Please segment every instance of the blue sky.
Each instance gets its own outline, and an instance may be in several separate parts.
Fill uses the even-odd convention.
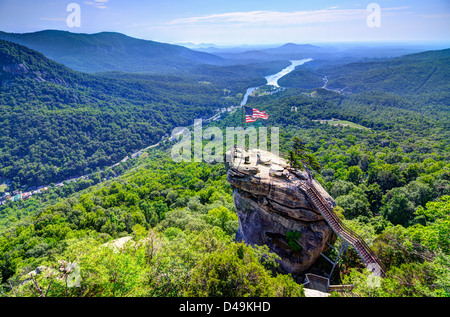
[[[139,38],[171,43],[213,43],[221,45],[240,44],[274,44],[290,42],[300,43],[343,42],[420,42],[428,41],[448,43],[450,48],[450,0],[404,0],[336,1],[318,0],[312,1],[294,0],[230,0],[226,1],[178,0],[139,1],[135,0],[90,0],[86,1],[38,0],[0,0],[0,31],[21,33],[49,29],[65,30],[77,33],[95,33],[103,31],[115,31]],[[66,21],[68,14],[66,8],[69,3],[79,3],[81,10],[81,27],[68,27]],[[381,27],[368,27],[366,20],[370,13],[367,9],[368,4],[373,2],[380,5]]]

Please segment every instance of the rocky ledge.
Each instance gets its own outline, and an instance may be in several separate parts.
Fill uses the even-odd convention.
[[[234,203],[239,217],[239,228],[235,239],[253,245],[267,245],[269,249],[281,257],[280,267],[283,271],[297,276],[309,268],[317,260],[321,253],[329,249],[329,244],[334,243],[336,236],[317,209],[309,202],[303,191],[299,188],[299,184],[306,181],[308,174],[304,171],[289,169],[285,160],[266,151],[252,150],[243,154],[239,150],[227,154],[227,167],[227,179],[232,186]],[[331,206],[335,207],[335,202],[316,180],[312,180],[313,184]]]

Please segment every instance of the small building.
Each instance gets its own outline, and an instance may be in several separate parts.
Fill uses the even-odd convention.
[[[22,194],[22,198],[23,200],[27,200],[27,199],[31,198],[32,194],[32,192],[26,192]]]
[[[16,195],[11,198],[11,201],[15,202],[18,201],[22,200],[22,193],[20,193]]]
[[[131,156],[131,158],[140,157],[142,155],[142,151],[140,151],[133,153]]]

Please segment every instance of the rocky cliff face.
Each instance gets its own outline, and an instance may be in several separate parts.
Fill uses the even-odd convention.
[[[233,164],[228,165],[227,178],[233,189],[233,197],[239,219],[239,227],[236,238],[249,244],[268,245],[270,249],[281,257],[280,268],[286,272],[297,275],[308,269],[318,258],[320,254],[329,248],[328,243],[332,244],[336,238],[331,228],[316,209],[308,200],[298,185],[306,180],[306,172],[287,170],[288,165],[284,160],[274,156],[268,152],[255,151],[247,152],[243,155],[248,157],[248,162],[244,165],[244,159],[240,159],[240,152],[236,157]],[[333,207],[336,203],[321,186],[313,179],[313,184]]]
[[[19,76],[26,78],[30,78],[39,82],[43,82],[48,81],[59,85],[68,87],[69,86],[63,79],[51,77],[47,72],[34,71],[30,71],[27,65],[22,63],[18,63],[20,64],[15,64],[1,65],[0,72],[0,82],[3,82],[3,78],[6,78],[6,83],[8,79]]]
[[[2,70],[7,73],[14,75],[22,75],[28,73],[29,70],[27,66],[23,64],[10,64],[8,65],[4,65],[2,66]]]

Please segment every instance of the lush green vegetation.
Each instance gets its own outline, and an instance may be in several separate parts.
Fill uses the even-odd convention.
[[[133,159],[122,166],[95,173],[91,179],[67,185],[26,201],[0,206],[0,270],[3,292],[9,296],[223,296],[303,296],[302,286],[291,277],[277,272],[276,257],[264,247],[251,247],[233,241],[238,222],[223,164],[173,163],[163,150],[150,150],[150,156]],[[450,137],[448,103],[448,51],[407,56],[399,59],[325,67],[331,85],[353,91],[349,95],[295,84],[294,79],[290,88],[273,94],[249,98],[249,105],[267,112],[271,117],[251,124],[280,127],[281,149],[294,165],[307,163],[316,170],[311,172],[337,202],[336,212],[348,226],[362,236],[387,268],[387,276],[376,288],[370,283],[362,262],[354,250],[348,250],[332,280],[333,284],[350,283],[356,286],[352,293],[363,296],[450,296]],[[183,77],[109,73],[93,76],[77,73],[43,58],[40,54],[2,41],[2,63],[27,65],[27,72],[19,74],[3,73],[0,93],[1,131],[0,176],[13,179],[13,186],[50,182],[58,177],[91,172],[157,140],[175,125],[190,125],[193,118],[212,115],[215,108],[236,104],[246,87],[259,85],[261,69],[257,64],[241,69],[233,67],[199,66],[196,73]],[[353,122],[371,130],[321,124],[315,120],[333,118]],[[212,124],[223,128],[241,125],[240,111]],[[81,277],[79,287],[66,287],[76,270],[70,264],[77,263]],[[132,238],[123,248],[115,249],[103,245],[122,237]],[[289,232],[288,241],[295,250],[297,232]],[[329,263],[318,261],[317,268],[329,272]],[[333,258],[338,254],[332,249],[329,256]],[[40,274],[27,275],[37,268]],[[319,69],[309,68],[310,76]],[[278,61],[266,67],[277,67]]]
[[[12,70],[0,72],[2,83],[0,92],[0,178],[12,181],[10,190],[19,189],[22,185],[36,186],[59,182],[74,176],[89,174],[121,160],[131,153],[158,142],[163,135],[170,134],[173,127],[192,125],[194,118],[204,118],[213,117],[215,109],[239,103],[238,95],[250,85],[259,84],[264,78],[257,78],[266,69],[275,69],[279,63],[273,63],[265,68],[260,65],[247,66],[242,69],[221,67],[199,69],[198,73],[183,77],[160,75],[135,75],[120,73],[107,73],[96,76],[75,72],[46,58],[42,55],[25,47],[1,40],[0,59],[2,65]]]
[[[363,296],[449,296],[450,279],[448,274],[450,256],[446,241],[450,235],[448,199],[450,192],[450,149],[449,120],[446,100],[440,100],[438,96],[444,92],[436,90],[428,95],[436,102],[425,105],[421,94],[404,96],[383,92],[365,92],[349,95],[340,94],[322,89],[311,91],[291,89],[273,95],[249,99],[249,104],[270,114],[269,120],[259,121],[254,125],[280,126],[282,131],[281,138],[282,150],[288,159],[298,147],[292,140],[293,135],[303,140],[305,148],[313,153],[321,167],[320,173],[314,172],[316,178],[338,203],[335,210],[349,227],[360,234],[373,248],[387,269],[388,278],[382,280],[379,288],[372,287],[367,282],[368,273],[361,270],[364,266],[354,250],[348,251],[340,266],[340,273],[334,276],[332,282],[336,284],[347,283],[357,285],[353,292]],[[332,118],[345,119],[372,129],[370,130],[324,124],[313,120]],[[230,126],[239,124],[239,114],[233,114],[218,125]],[[320,263],[326,272],[329,268],[326,263]],[[334,258],[337,254],[333,249],[330,256]]]
[[[341,89],[346,92],[356,93],[366,91],[381,91],[403,95],[438,92],[445,93],[449,88],[447,78],[449,70],[450,49],[446,50],[432,51],[408,55],[391,59],[366,61],[337,65],[317,63],[298,68],[293,72],[280,79],[280,85],[287,87],[311,89],[322,87],[324,83],[323,77],[328,76],[327,89]]]
[[[302,286],[286,275],[273,275],[271,270],[277,266],[275,255],[268,253],[267,247],[252,247],[233,242],[238,223],[223,164],[213,165],[190,163],[175,164],[164,154],[157,154],[141,160],[138,166],[119,178],[90,188],[50,206],[40,209],[18,225],[11,225],[3,229],[0,241],[0,268],[3,282],[10,281],[14,291],[5,285],[3,292],[18,296],[40,296],[39,290],[32,281],[21,284],[24,280],[32,278],[28,273],[37,268],[43,273],[35,276],[39,289],[45,290],[48,296],[288,296],[303,296]],[[81,279],[80,286],[67,289],[66,284],[68,275],[61,275],[57,270],[67,261],[79,264]],[[121,251],[101,246],[112,239],[125,236],[134,237]]]

